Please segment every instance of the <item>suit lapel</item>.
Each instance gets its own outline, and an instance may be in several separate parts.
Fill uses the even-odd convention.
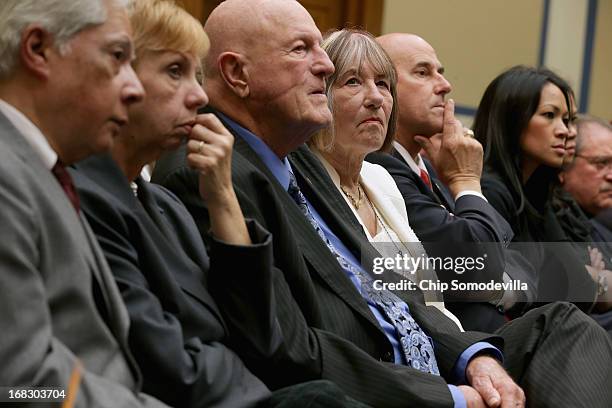
[[[306,262],[313,266],[310,270],[315,270],[323,280],[344,302],[369,321],[382,333],[382,330],[366,303],[333,256],[326,245],[319,236],[297,205],[276,179],[259,157],[241,137],[237,136],[234,145],[235,152],[240,154],[268,178],[275,194],[275,200],[279,201],[287,218],[287,227],[292,228],[292,234],[296,239]],[[314,189],[311,182],[303,177],[298,166],[294,166],[294,162],[290,161],[301,189],[304,188],[303,193],[311,200],[310,194]],[[330,219],[327,215],[327,206],[324,208],[313,203],[326,221]],[[336,225],[330,224],[331,229],[337,234]],[[313,200],[318,203],[321,199],[317,197]],[[342,238],[342,234],[338,235]]]
[[[97,240],[86,219],[81,211],[80,218],[88,245],[91,250],[91,256],[87,259],[94,273],[97,284],[101,287],[101,291],[109,317],[109,321],[107,323],[116,336],[126,342],[129,325],[129,318],[121,297],[111,272],[105,260],[104,255],[99,247]]]
[[[325,220],[333,231],[361,263],[367,274],[372,271],[373,259],[381,256],[367,240],[361,224],[357,221],[325,170],[312,153],[306,147],[302,147],[290,155],[290,160],[304,194]],[[321,259],[320,253],[308,247],[310,240],[305,240],[304,247],[305,256],[314,264],[326,282],[340,294],[344,300],[376,326],[381,331],[379,324],[373,316],[366,303],[346,275],[345,271],[338,266],[337,262],[332,263],[335,268],[331,268],[326,259]],[[390,271],[385,271],[381,278],[388,282],[397,281],[397,277]],[[330,251],[319,237],[317,241],[325,250]],[[318,237],[315,231],[308,225],[309,229]]]
[[[431,164],[427,160],[423,159],[425,165],[429,173],[432,183],[434,191],[439,200],[450,212],[454,212],[454,201],[450,194],[438,178],[435,170]]]
[[[120,212],[131,214],[136,219],[142,229],[157,246],[167,248],[161,251],[167,265],[184,265],[184,267],[173,268],[172,273],[183,290],[197,299],[207,307],[222,321],[220,314],[211,297],[202,286],[201,282],[194,279],[191,271],[185,263],[193,261],[189,259],[183,259],[184,253],[180,249],[180,245],[174,237],[176,233],[165,219],[159,206],[152,193],[150,185],[139,177],[135,180],[138,187],[138,199],[133,193],[126,177],[109,155],[102,155],[86,159],[75,167],[86,174],[88,178],[115,197],[123,207]]]
[[[162,210],[153,196],[149,183],[143,180],[139,177],[136,181],[138,186],[139,206],[138,213],[143,211],[146,213],[139,217],[141,221],[146,224],[151,222],[155,225],[146,229],[152,234],[151,238],[156,241],[159,246],[167,246],[166,250],[162,250],[168,258],[169,265],[175,257],[179,257],[174,264],[179,265],[192,261],[180,248],[180,244],[175,238],[177,231],[174,231],[162,214]],[[181,287],[182,290],[190,294],[206,306],[217,318],[220,322],[224,322],[218,309],[214,301],[210,295],[205,289],[200,281],[195,280],[190,268],[186,265],[185,267],[173,268],[172,273]],[[196,263],[197,268],[204,268],[204,266]]]
[[[426,195],[439,204],[444,207],[452,211],[448,206],[448,203],[443,194],[441,194],[437,184],[440,181],[431,177],[430,178],[432,182],[433,190],[420,178],[420,175],[416,174],[402,156],[397,150],[393,149],[391,153],[393,157],[398,159],[408,167],[409,174],[413,181],[417,186],[420,192]],[[429,172],[430,168],[428,165],[427,167],[427,162],[424,162]],[[430,175],[435,174],[430,171],[429,173]]]

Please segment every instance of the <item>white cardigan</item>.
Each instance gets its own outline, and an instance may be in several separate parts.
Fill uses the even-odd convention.
[[[364,161],[360,173],[360,183],[374,206],[387,224],[397,235],[401,242],[407,242],[416,243],[420,242],[409,223],[404,199],[391,175],[382,166]],[[337,172],[329,162],[316,149],[310,148],[320,160],[337,188],[362,226],[365,233],[371,242],[372,237],[368,230],[350,201],[342,192],[340,185],[340,178]],[[426,306],[434,306],[456,323],[459,328],[463,330],[460,321],[445,306],[440,293],[424,292]],[[418,269],[416,276],[417,281],[425,279],[436,280],[437,276],[433,270]],[[424,250],[419,243],[420,250],[426,255]]]

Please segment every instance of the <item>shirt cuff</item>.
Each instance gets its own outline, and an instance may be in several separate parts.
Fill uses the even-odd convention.
[[[455,366],[454,373],[455,383],[460,384],[467,384],[466,373],[466,369],[469,362],[473,358],[478,354],[485,354],[489,355],[503,363],[503,355],[501,351],[488,342],[477,342],[466,349],[460,356]]]
[[[483,194],[473,190],[465,190],[460,192],[459,192],[455,198],[455,202],[456,201],[460,198],[466,195],[473,195],[481,198],[487,202],[489,202]]]
[[[449,392],[450,390],[454,403],[454,408],[467,408],[467,403],[463,394],[458,388],[457,386],[452,385],[448,384]]]

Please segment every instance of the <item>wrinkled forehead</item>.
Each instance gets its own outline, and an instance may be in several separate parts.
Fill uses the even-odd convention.
[[[419,66],[426,66],[438,70],[442,68],[442,64],[439,59],[434,49],[427,43],[423,41],[414,41],[407,44],[402,51],[399,60],[399,64],[403,66],[406,69],[412,69]]]
[[[321,38],[321,34],[316,25],[312,17],[303,6],[296,1],[286,1],[282,2],[275,2],[275,7],[264,7],[255,11],[256,25],[260,35],[269,40],[283,41],[298,36],[311,36],[320,42]]]
[[[579,128],[579,136],[582,140],[583,146],[583,151],[590,149],[596,152],[603,150],[612,153],[612,130],[606,128],[595,122],[589,122],[581,125]]]

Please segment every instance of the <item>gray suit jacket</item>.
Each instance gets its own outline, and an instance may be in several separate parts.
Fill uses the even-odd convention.
[[[53,174],[47,169],[27,142],[0,112],[0,291],[0,332],[0,383],[4,386],[51,386],[63,388],[67,393],[71,374],[78,360],[82,365],[82,374],[76,402],[78,407],[118,407],[165,406],[156,400],[138,393],[140,385],[139,373],[127,349],[128,315],[102,253],[85,219],[77,214]]]

